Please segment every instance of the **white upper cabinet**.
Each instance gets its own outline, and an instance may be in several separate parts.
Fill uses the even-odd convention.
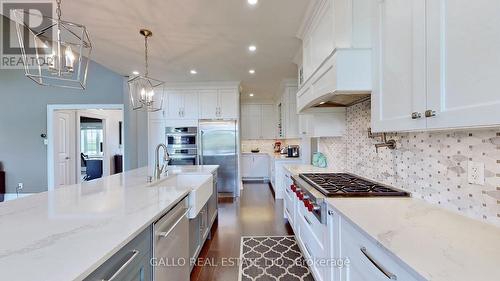
[[[284,129],[284,137],[289,138],[298,138],[300,137],[298,125],[297,103],[296,100],[297,86],[286,86],[283,95],[282,106],[284,110],[284,121],[282,125]]]
[[[237,89],[212,89],[208,90],[200,90],[200,119],[237,119],[239,116],[239,94]]]
[[[242,139],[261,139],[261,115],[262,109],[261,105],[257,104],[243,104],[241,108],[241,135]]]
[[[374,23],[374,40],[373,49],[374,57],[372,103],[372,131],[391,131],[424,129],[426,125],[425,118],[418,118],[418,114],[422,113],[426,109],[425,87],[425,0],[385,0],[379,2],[375,11],[376,15]],[[412,112],[416,114],[412,120]]]
[[[216,89],[212,89],[208,90],[203,90],[199,91],[199,97],[200,105],[199,103],[200,113],[200,119],[208,119],[217,118],[218,116],[218,109],[219,105],[218,98],[218,90]]]
[[[166,97],[166,93],[155,93],[154,100],[156,102],[161,102],[162,100],[162,109],[158,111],[152,112],[148,112],[148,118],[151,120],[163,120],[166,118],[168,110],[167,102]]]
[[[238,118],[239,114],[239,94],[238,90],[234,89],[219,89],[218,101],[219,105],[219,118],[228,118],[234,119]]]
[[[199,115],[198,108],[198,93],[195,91],[184,90],[180,90],[176,91],[172,90],[173,91],[167,91],[166,105],[168,109],[167,119],[198,119]]]
[[[262,110],[261,114],[262,118],[262,126],[261,124],[262,138],[265,139],[275,139],[276,137],[276,132],[275,107],[271,104],[266,104],[262,105]]]
[[[435,116],[427,118],[427,125],[428,129],[482,126],[495,126],[500,125],[500,95],[497,91],[500,71],[500,0],[478,0],[474,1],[460,0],[447,1],[443,0],[427,1],[427,62],[428,66],[427,110],[435,111]]]
[[[243,104],[241,108],[241,135],[242,139],[275,139],[276,127],[275,112],[273,104]]]
[[[374,12],[377,14],[375,39],[374,88],[372,96],[372,128],[374,132],[387,131],[401,131],[445,129],[484,126],[500,126],[500,95],[496,93],[497,77],[500,72],[500,18],[497,13],[500,9],[500,2],[491,0],[468,1],[424,0],[385,0],[379,2],[378,7]]]
[[[299,31],[299,36],[302,40],[302,78],[301,86],[298,91],[297,108],[299,112],[317,105],[322,102],[330,101],[342,105],[349,105],[361,99],[368,97],[372,89],[371,36],[371,28],[374,0],[320,0],[311,8],[311,12],[307,14]]]

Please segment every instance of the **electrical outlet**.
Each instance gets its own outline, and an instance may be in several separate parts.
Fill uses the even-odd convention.
[[[23,183],[18,183],[17,191],[19,191],[23,189]]]
[[[475,162],[469,161],[468,164],[468,182],[471,184],[485,185],[485,178],[484,174],[485,164],[480,162]]]

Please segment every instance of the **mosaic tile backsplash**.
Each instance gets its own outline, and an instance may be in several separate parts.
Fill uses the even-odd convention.
[[[338,167],[343,167],[346,171],[412,192],[414,197],[419,197],[427,201],[467,216],[500,226],[500,128],[488,129],[476,129],[457,131],[421,132],[411,133],[396,133],[388,134],[388,139],[394,139],[397,143],[397,147],[394,151],[382,147],[377,154],[374,145],[378,140],[368,138],[367,130],[370,125],[370,101],[351,106],[347,110],[347,129],[344,137],[332,138],[321,138],[319,142],[319,150],[326,155],[329,163],[334,163]],[[481,162],[485,164],[485,185],[469,184],[467,174],[468,161]]]
[[[274,152],[274,146],[275,140],[242,140],[241,143],[241,151],[244,152],[249,152],[253,149],[255,148],[259,148],[261,152],[265,153],[269,153],[273,154]],[[300,143],[300,139],[281,139],[279,140],[282,144],[282,147],[289,145],[299,145]]]

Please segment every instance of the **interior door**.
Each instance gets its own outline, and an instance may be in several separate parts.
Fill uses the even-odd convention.
[[[236,90],[230,89],[221,89],[220,91],[219,89],[218,101],[220,109],[220,113],[221,113],[219,117],[226,118],[237,118],[238,116],[239,109],[238,98],[238,94]]]
[[[71,111],[55,111],[54,114],[53,124],[54,132],[54,183],[55,187],[66,185],[75,184],[76,182],[76,161],[80,161],[75,156],[75,150],[76,132],[75,128],[76,124],[75,116],[75,112]]]
[[[378,1],[373,31],[375,40],[373,44],[374,56],[372,103],[372,131],[378,132],[383,131],[400,131],[424,129],[426,124],[423,114],[426,107],[425,68],[425,0],[387,0]],[[411,118],[414,111],[415,119]]]
[[[218,91],[216,90],[203,90],[199,91],[199,107],[200,119],[214,119],[218,117],[217,115],[218,109]]]
[[[500,96],[498,92],[500,65],[500,1],[488,0],[469,1],[465,0],[435,0],[427,1],[428,65],[428,109],[436,112],[434,117],[427,118],[427,124],[429,129],[500,125]]]

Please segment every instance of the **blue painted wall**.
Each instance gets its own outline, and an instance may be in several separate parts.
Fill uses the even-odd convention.
[[[25,76],[22,70],[0,70],[0,161],[6,173],[7,181],[7,192],[14,193],[18,182],[24,182],[24,193],[40,192],[47,190],[47,148],[39,134],[46,133],[47,128],[47,104],[124,104],[124,77],[92,61],[89,67],[89,73],[86,91],[40,86]]]

